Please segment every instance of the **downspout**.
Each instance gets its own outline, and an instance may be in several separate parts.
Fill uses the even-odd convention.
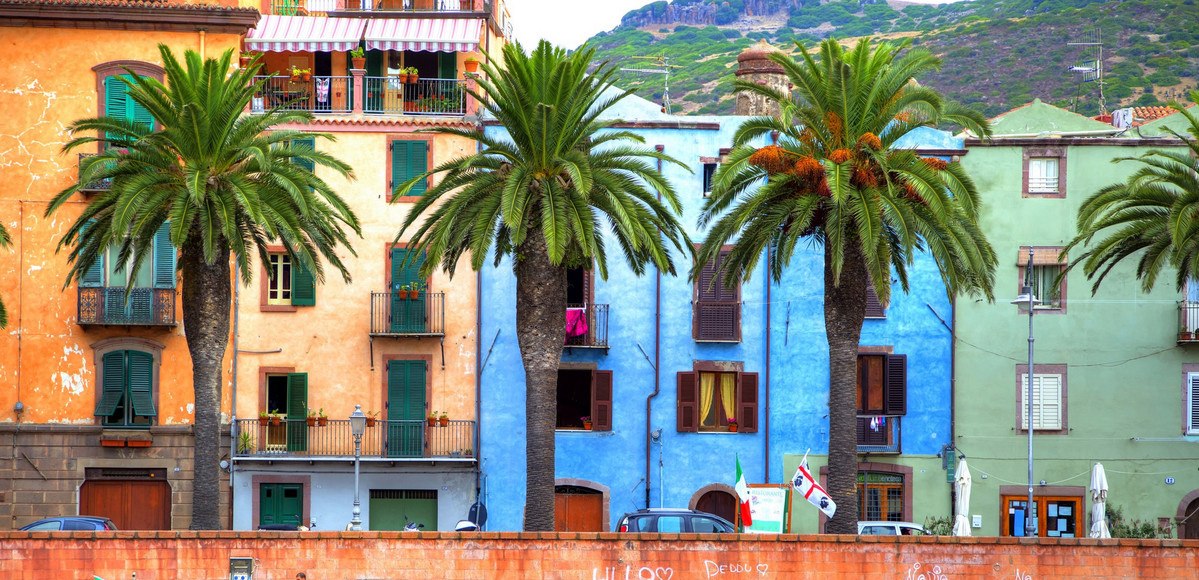
[[[646,397],[645,446],[645,508],[650,508],[651,488],[651,458],[652,436],[652,401],[660,392],[660,371],[661,321],[661,270],[655,267],[655,318],[654,375],[654,388],[651,394]],[[663,160],[657,159],[657,169],[660,175],[663,168]],[[664,152],[664,145],[660,144],[654,147],[660,153]],[[657,195],[658,201],[662,200],[660,190]]]
[[[771,359],[771,286],[770,271],[771,253],[769,248],[766,249],[767,254],[766,267],[764,272],[766,301],[765,310],[766,321],[765,326],[765,354],[764,387],[765,405],[764,430],[765,434],[763,450],[764,474],[763,483],[770,483],[770,409],[771,399],[770,395]]]
[[[201,58],[206,57],[206,31],[207,30],[203,29],[198,30],[199,38],[199,51]]]
[[[483,503],[481,483],[481,465],[483,457],[482,448],[482,408],[481,403],[483,362],[480,357],[481,349],[483,279],[481,268],[476,274],[476,290],[475,357],[476,361],[475,388],[475,403],[476,431],[474,436],[475,442],[475,484],[476,502]],[[476,154],[480,154],[482,150],[482,144],[476,141]],[[479,128],[485,130],[481,122],[479,117]],[[490,34],[485,35],[489,42]]]
[[[234,529],[235,525],[233,520],[235,503],[233,498],[236,493],[235,482],[236,460],[235,462],[238,434],[237,415],[236,415],[238,399],[237,397],[238,375],[239,318],[240,314],[239,304],[240,292],[240,285],[237,279],[237,273],[239,269],[239,259],[235,258],[234,279],[234,297],[233,306],[234,312],[232,341],[233,345],[231,381],[230,448],[229,474],[230,494],[230,529]]]
[[[950,326],[950,337],[951,341],[950,358],[950,442],[948,450],[955,456],[948,458],[951,462],[955,460],[957,455],[956,446],[956,351],[957,347],[956,334],[956,296],[950,296],[951,311]],[[950,484],[949,489],[951,514],[956,514],[956,496],[954,492],[954,485]]]

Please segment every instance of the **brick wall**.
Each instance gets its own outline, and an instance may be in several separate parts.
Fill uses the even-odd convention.
[[[619,535],[611,533],[520,534],[516,533],[288,532],[136,532],[94,533],[0,532],[0,577],[22,579],[99,577],[109,580],[156,580],[228,578],[229,557],[253,557],[256,561],[255,580],[292,580],[300,570],[311,580],[364,579],[511,579],[656,580],[782,578],[923,578],[941,580],[978,579],[1190,578],[1199,567],[1199,540],[1094,540],[1090,539],[1026,540],[1007,538],[804,536],[759,536],[672,534]]]

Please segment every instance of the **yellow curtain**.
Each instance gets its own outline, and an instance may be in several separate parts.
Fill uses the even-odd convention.
[[[721,373],[721,397],[726,419],[736,417],[735,384],[736,375],[733,373]]]
[[[715,373],[699,373],[699,401],[700,405],[699,414],[699,421],[701,425],[715,426],[719,423],[715,421],[708,423],[707,419],[712,409],[715,390]]]

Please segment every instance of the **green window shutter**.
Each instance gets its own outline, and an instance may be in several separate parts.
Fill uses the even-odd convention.
[[[438,52],[438,78],[445,79],[457,79],[457,53],[449,52]]]
[[[170,239],[170,222],[164,222],[155,233],[153,245],[154,288],[174,288],[176,284],[176,262],[177,252]]]
[[[422,141],[394,140],[391,145],[392,181],[388,188],[394,192],[395,188],[416,176],[425,173],[428,168],[428,142]],[[409,196],[419,196],[424,194],[428,184],[423,181],[416,183],[408,193]]]
[[[153,364],[153,357],[148,353],[137,351],[126,351],[130,397],[132,402],[133,413],[138,416],[151,417],[157,416],[153,401],[153,384],[152,380]]]
[[[104,280],[104,271],[103,252],[97,258],[84,272],[79,282],[80,287],[99,287],[103,286]],[[90,220],[81,228],[80,237],[86,234],[87,231],[92,225],[94,221]]]
[[[127,98],[126,94],[127,88],[121,80],[119,76],[110,76],[105,78],[104,82],[105,88],[105,116],[117,118],[125,118],[127,113]]]
[[[105,354],[102,359],[101,366],[103,389],[100,399],[94,414],[101,417],[109,417],[114,413],[124,394],[126,377],[125,370],[125,351],[116,351]]]
[[[304,138],[292,140],[292,146],[295,148],[305,148],[311,151],[315,151],[315,142],[314,138]],[[311,173],[315,171],[315,163],[309,159],[298,159],[294,162]]]
[[[425,260],[425,256],[423,252],[410,263],[406,263],[409,259],[411,251],[405,248],[392,248],[391,273],[392,290],[394,291],[405,285],[424,281],[419,275],[420,268],[422,267]]]
[[[292,306],[315,306],[315,278],[312,272],[307,268],[298,260],[293,258],[291,271],[292,273]]]
[[[288,451],[307,451],[307,428],[306,419],[308,411],[307,402],[308,378],[306,373],[292,373],[287,375],[287,447]]]
[[[135,101],[127,95],[128,89],[122,82],[115,81],[124,88],[126,93],[125,98],[125,118],[142,125],[153,131],[155,127],[155,120],[147,109],[139,103]],[[134,78],[128,75],[122,75],[131,82]]]

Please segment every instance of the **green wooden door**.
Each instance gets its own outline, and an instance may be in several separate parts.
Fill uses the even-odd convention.
[[[425,256],[421,253],[411,264],[404,264],[409,256],[409,250],[402,248],[393,248],[391,258],[391,316],[390,325],[392,333],[402,334],[421,333],[427,332],[427,294],[422,290],[414,297],[401,297],[399,291],[404,286],[423,287],[425,281],[419,277],[419,270],[423,264]]]
[[[301,484],[265,484],[260,484],[259,511],[259,526],[277,524],[301,525],[303,513],[303,493]]]
[[[386,81],[380,78],[384,76],[384,61],[386,54],[382,51],[369,49],[366,53],[366,75],[365,88],[367,95],[364,105],[367,111],[377,113],[382,112],[383,94]],[[372,81],[371,77],[377,79]]]
[[[387,410],[388,425],[387,456],[392,457],[419,457],[423,456],[426,409],[426,363],[422,360],[393,360],[388,362],[387,374],[388,393]]]
[[[287,451],[292,452],[303,452],[307,450],[308,428],[306,420],[308,411],[307,404],[307,373],[294,373],[288,375],[287,397],[286,420],[286,435]]]
[[[437,490],[370,490],[369,515],[369,529],[373,531],[402,531],[409,520],[425,526],[420,531],[437,531]]]

